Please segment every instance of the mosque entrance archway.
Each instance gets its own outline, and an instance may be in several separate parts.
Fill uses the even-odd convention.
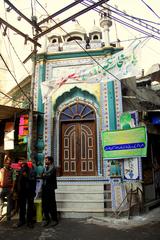
[[[61,128],[60,129],[61,134],[60,147],[61,171],[61,176],[92,176],[97,175],[97,152],[96,141],[97,143],[96,136],[96,115],[94,109],[90,106],[85,103],[77,102],[71,105],[70,105],[63,110],[60,115]]]

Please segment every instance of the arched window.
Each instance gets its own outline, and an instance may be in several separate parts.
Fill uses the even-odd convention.
[[[78,103],[75,103],[71,105],[66,108],[61,112],[60,119],[61,121],[84,120],[95,120],[96,117],[95,114],[94,110],[88,105],[84,103],[76,102]]]

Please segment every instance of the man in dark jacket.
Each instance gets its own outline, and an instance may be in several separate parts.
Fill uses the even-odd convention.
[[[17,225],[17,227],[20,227],[26,223],[26,219],[27,221],[27,226],[31,228],[33,227],[33,223],[34,205],[34,201],[36,186],[36,173],[33,166],[29,168],[29,167],[25,161],[26,160],[21,160],[21,167],[18,178],[17,185],[18,194],[19,206],[19,221]],[[27,211],[27,215],[26,217],[26,213]]]
[[[58,224],[57,213],[57,209],[55,195],[55,190],[57,187],[56,173],[56,169],[53,163],[53,157],[49,156],[48,155],[45,159],[45,164],[44,171],[42,175],[43,182],[42,187],[42,210],[45,218],[45,222],[43,226],[47,226],[50,224],[50,222],[52,227]],[[54,221],[51,223],[51,221],[51,220]]]

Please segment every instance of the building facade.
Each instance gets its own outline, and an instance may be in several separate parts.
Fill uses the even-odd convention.
[[[37,121],[37,139],[35,157],[38,167],[43,165],[44,156],[53,155],[58,171],[58,181],[57,200],[58,208],[63,217],[76,217],[103,216],[110,213],[124,211],[128,211],[128,202],[127,191],[141,189],[142,173],[141,162],[141,158],[112,160],[104,159],[102,153],[102,131],[109,130],[116,130],[121,128],[120,117],[123,111],[121,88],[121,84],[118,78],[113,78],[107,75],[108,69],[116,66],[120,74],[123,70],[122,66],[125,58],[122,53],[118,55],[116,64],[114,66],[114,56],[123,49],[119,46],[110,46],[108,36],[104,43],[102,37],[109,32],[109,27],[107,33],[96,26],[90,31],[88,38],[85,30],[75,21],[74,26],[70,33],[64,33],[60,35],[56,32],[48,36],[48,43],[46,44],[46,36],[42,40],[45,52],[37,54],[34,85],[34,110],[38,112]],[[132,116],[137,122],[137,117],[136,112],[132,112]],[[106,16],[101,16],[101,20],[107,20]],[[110,26],[111,22],[105,22]],[[102,28],[105,24],[103,21]]]

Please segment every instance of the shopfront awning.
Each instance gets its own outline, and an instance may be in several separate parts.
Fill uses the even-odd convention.
[[[9,106],[0,105],[0,121],[7,119],[10,119],[15,117],[16,115],[28,113],[29,111],[29,109],[17,108]]]
[[[28,114],[30,110],[29,109],[21,108],[17,108],[10,106],[0,105],[0,121],[9,119],[13,118],[17,116],[20,116],[22,114]],[[34,115],[39,114],[44,114],[44,112],[34,111],[33,112]]]

